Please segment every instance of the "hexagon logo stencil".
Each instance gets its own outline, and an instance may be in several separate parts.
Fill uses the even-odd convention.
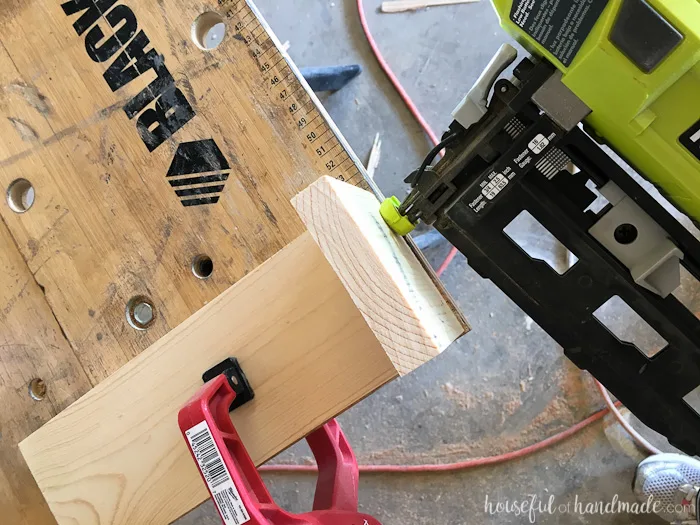
[[[214,204],[218,202],[230,172],[230,166],[217,145],[213,139],[196,141],[183,143],[179,145],[167,175],[169,183],[185,207]]]

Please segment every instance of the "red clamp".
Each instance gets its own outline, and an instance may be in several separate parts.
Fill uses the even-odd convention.
[[[240,525],[247,523],[254,525],[381,525],[375,518],[358,512],[358,495],[359,471],[355,457],[338,423],[334,419],[308,436],[307,440],[318,464],[319,473],[312,512],[296,515],[283,510],[275,504],[229,417],[229,408],[236,396],[233,386],[225,375],[219,375],[204,386],[179,413],[179,426],[225,525]]]

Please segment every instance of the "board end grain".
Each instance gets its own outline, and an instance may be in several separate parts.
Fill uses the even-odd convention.
[[[373,194],[330,177],[322,177],[291,200],[302,220],[389,356],[400,375],[405,375],[439,354],[468,330],[461,317],[456,315],[404,239],[392,232],[379,214],[379,203]]]

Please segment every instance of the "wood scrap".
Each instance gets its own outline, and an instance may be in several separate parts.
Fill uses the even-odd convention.
[[[368,176],[373,180],[379,164],[381,157],[381,150],[382,142],[380,138],[380,134],[376,133],[374,141],[370,153],[366,166]]]
[[[414,11],[431,7],[450,5],[472,3],[476,3],[481,0],[389,0],[381,3],[381,13],[396,13],[410,11]]]
[[[389,229],[379,213],[379,203],[373,194],[329,177],[323,177],[293,199],[293,203],[306,227],[314,237],[338,275],[345,284],[359,309],[402,375],[416,368],[418,362],[424,362],[429,355],[433,356],[457,338],[462,327],[448,304],[403,238],[397,236]],[[404,336],[412,334],[410,341]],[[366,283],[360,287],[354,283]]]

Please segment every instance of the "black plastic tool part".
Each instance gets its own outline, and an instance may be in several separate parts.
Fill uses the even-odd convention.
[[[205,384],[221,374],[225,375],[230,385],[237,394],[229,409],[230,412],[250,401],[255,397],[254,392],[247,379],[237,359],[232,357],[225,360],[208,370],[202,375],[202,379]]]
[[[611,180],[641,206],[669,235],[685,255],[682,264],[696,279],[700,279],[700,243],[582,130],[575,127],[568,135],[557,129],[559,138],[549,145],[563,150],[581,171],[576,176],[562,171],[550,181],[532,165],[497,196],[486,213],[473,213],[469,198],[454,201],[436,213],[435,227],[467,257],[469,264],[483,277],[492,281],[564,348],[565,354],[581,368],[589,371],[643,422],[667,437],[671,444],[692,455],[700,454],[700,416],[682,399],[700,384],[700,320],[672,295],[662,298],[637,285],[628,270],[587,232],[606,210],[596,214],[586,209],[596,197],[585,184],[591,179],[599,188]],[[432,168],[437,177],[446,176],[456,188],[454,195],[468,197],[470,188],[502,161],[502,157],[519,153],[513,145],[531,133],[548,126],[555,132],[556,125],[544,115],[534,116],[532,102],[511,93],[502,96],[497,89],[483,130],[470,129],[462,143],[442,161],[449,170],[451,157],[470,150],[469,160],[459,173],[442,173],[440,163]],[[523,211],[527,211],[573,253],[579,261],[561,276],[545,262],[533,259],[503,231]],[[649,357],[632,344],[621,341],[594,317],[594,312],[616,295],[623,300],[669,343],[655,356]],[[517,140],[510,139],[504,130],[515,114],[524,126]],[[541,80],[528,76],[521,89],[531,92]],[[420,193],[415,208],[429,207]],[[422,181],[416,181],[416,189],[420,190]]]
[[[683,41],[683,35],[670,24],[663,16],[644,0],[623,0],[619,13],[610,35],[610,41],[641,70],[646,73],[651,73]]]

